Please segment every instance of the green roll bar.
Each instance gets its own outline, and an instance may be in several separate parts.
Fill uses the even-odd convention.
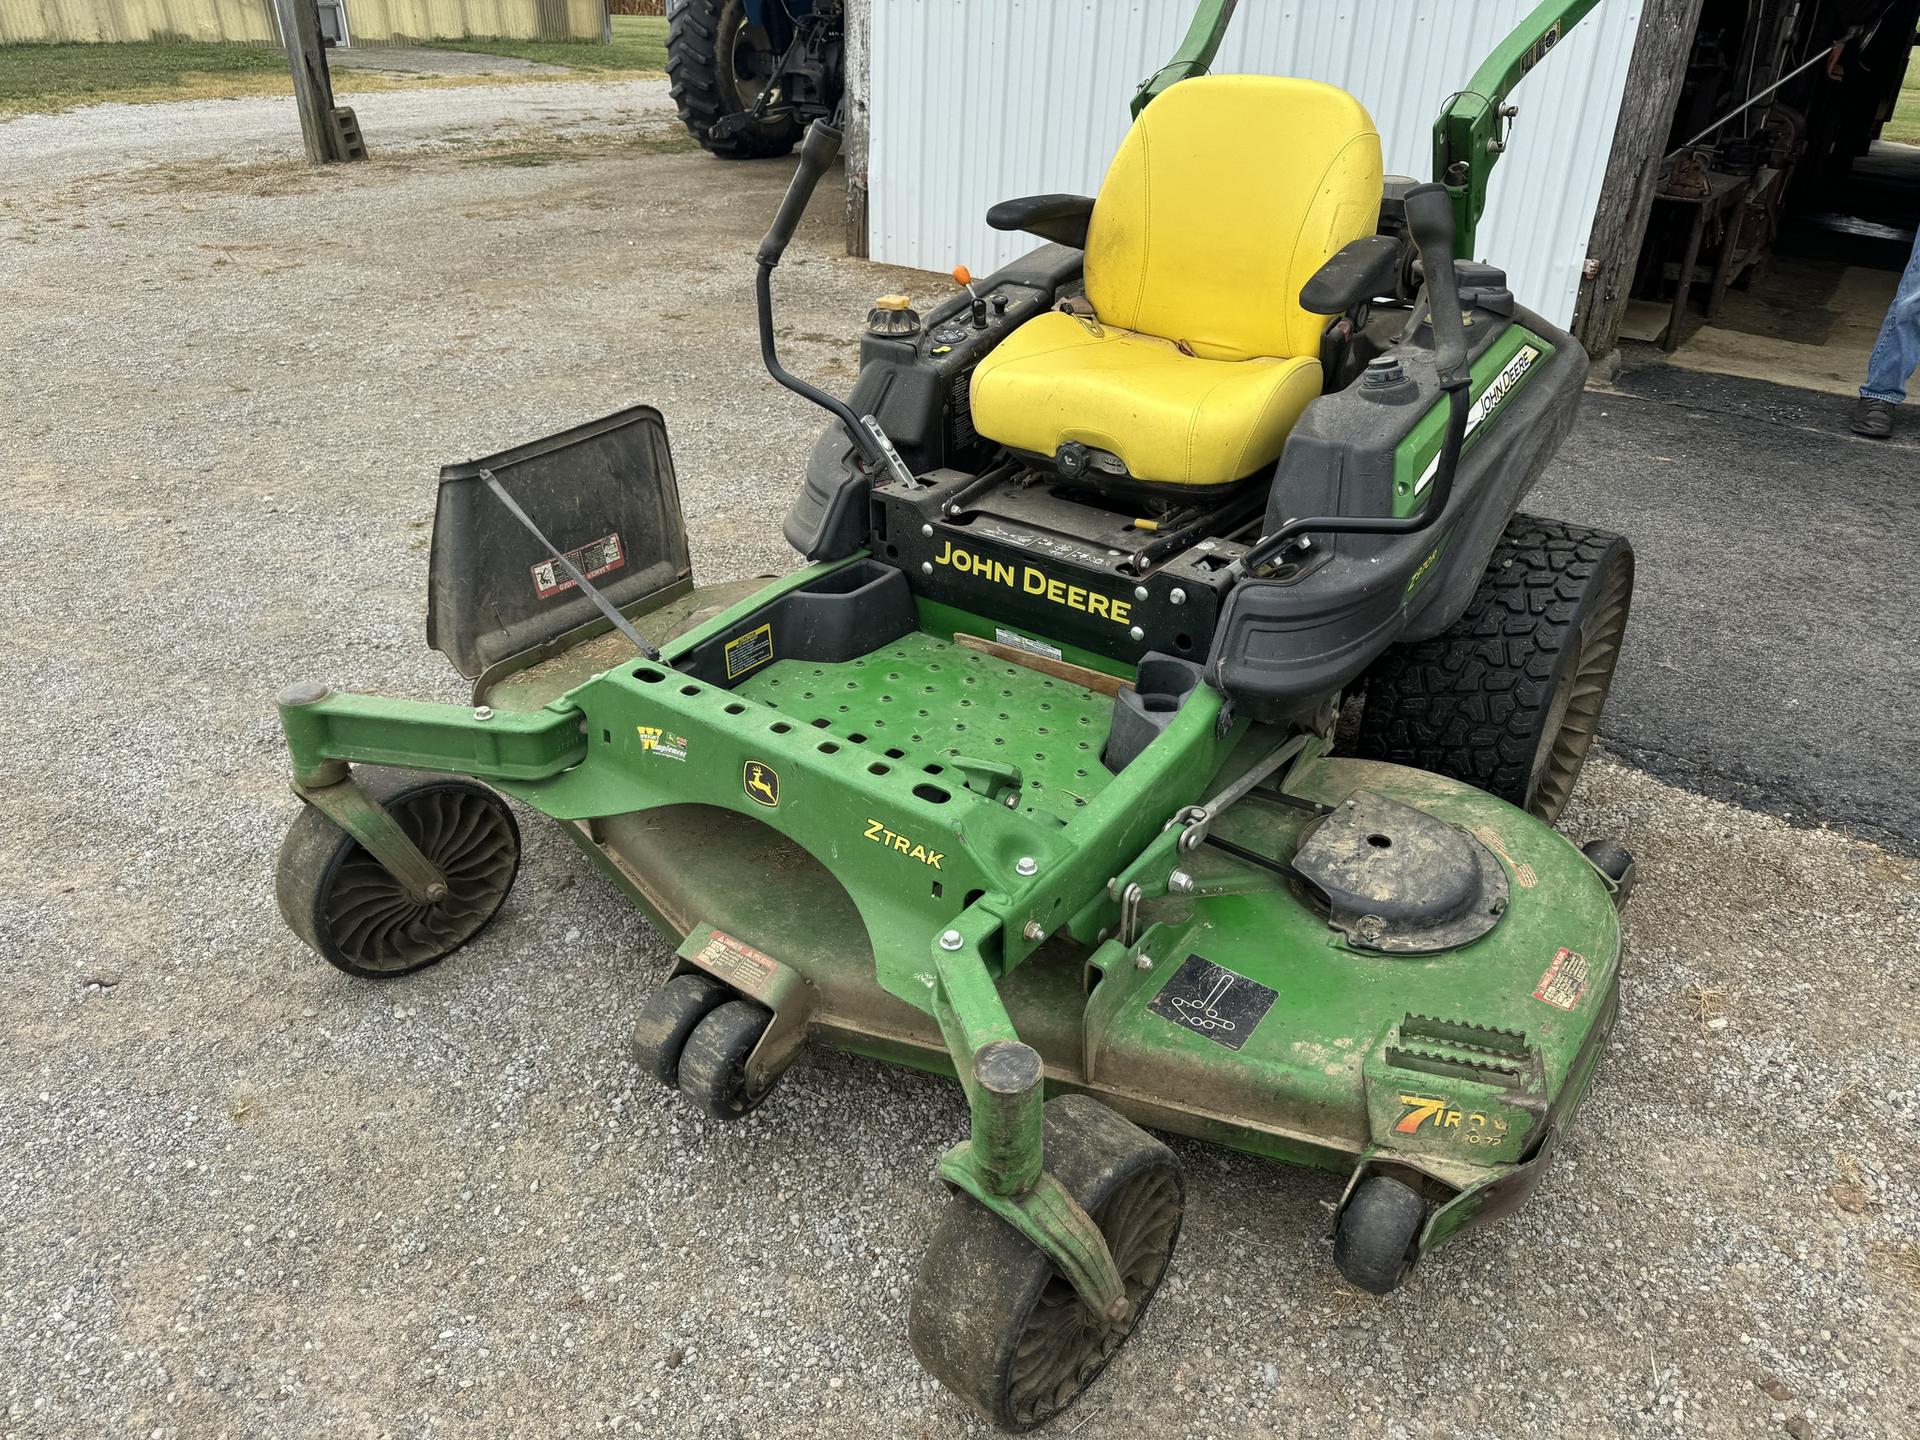
[[[1566,32],[1600,2],[1596,0],[1543,0],[1488,56],[1464,89],[1451,97],[1435,123],[1433,135],[1434,179],[1447,187],[1455,205],[1455,258],[1471,259],[1477,226],[1485,208],[1487,187],[1493,165],[1507,146],[1502,121],[1510,121],[1515,111],[1505,103],[1509,93],[1564,37]]]
[[[1542,0],[1484,61],[1465,88],[1450,97],[1433,127],[1434,180],[1447,186],[1455,207],[1455,257],[1472,258],[1477,226],[1485,208],[1487,187],[1493,166],[1507,144],[1502,121],[1510,121],[1514,112],[1506,103],[1508,94],[1600,0]],[[1236,7],[1237,0],[1201,0],[1183,40],[1173,57],[1141,84],[1130,105],[1136,118],[1153,99],[1179,81],[1208,73]]]

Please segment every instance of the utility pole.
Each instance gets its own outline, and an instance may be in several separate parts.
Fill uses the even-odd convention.
[[[288,59],[307,158],[313,165],[366,159],[357,119],[350,108],[335,106],[315,0],[273,0]]]

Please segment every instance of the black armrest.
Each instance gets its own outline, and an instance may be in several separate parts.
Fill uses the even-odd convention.
[[[987,213],[987,223],[994,229],[1005,231],[1024,231],[1045,240],[1079,249],[1085,249],[1088,225],[1095,201],[1089,197],[1066,194],[1047,194],[1002,201],[992,206]]]
[[[1299,297],[1302,308],[1314,314],[1339,315],[1366,301],[1394,291],[1401,263],[1401,242],[1397,237],[1377,234],[1355,239],[1326,261],[1303,287]]]

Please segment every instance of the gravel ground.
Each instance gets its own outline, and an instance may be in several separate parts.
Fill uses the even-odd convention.
[[[368,96],[362,114],[381,162],[310,175],[262,102],[87,112],[0,127],[0,159],[18,184],[0,209],[0,433],[6,436],[0,683],[11,698],[0,952],[10,1016],[0,1028],[0,1408],[6,1436],[966,1435],[978,1427],[913,1364],[902,1330],[907,1283],[941,1198],[931,1161],[965,1126],[954,1086],[831,1055],[804,1063],[758,1115],[720,1132],[642,1083],[622,1057],[623,1026],[670,953],[556,833],[532,824],[522,883],[494,929],[451,964],[383,989],[347,980],[303,952],[274,914],[270,865],[292,809],[269,698],[294,677],[456,700],[463,688],[420,638],[434,468],[645,399],[668,413],[699,573],[713,581],[788,565],[776,528],[816,418],[760,375],[750,327],[750,250],[785,180],[783,163],[723,166],[660,142],[611,145],[607,106],[650,107],[646,87],[537,87],[530,103],[586,106],[504,153],[480,148],[511,89]],[[1597,761],[1568,829],[1622,835],[1643,859],[1621,1022],[1591,1098],[1531,1208],[1438,1254],[1399,1295],[1376,1302],[1337,1283],[1324,1237],[1338,1182],[1177,1141],[1191,1181],[1189,1223],[1168,1284],[1136,1340],[1057,1434],[1912,1436],[1919,1429],[1920,1179],[1912,945],[1920,923],[1920,864],[1841,834],[1745,812]],[[797,367],[830,384],[849,379],[854,329],[871,294],[936,282],[836,257],[837,218],[817,208],[781,273],[785,343]]]
[[[474,75],[556,75],[568,73],[567,67],[511,57],[423,47],[383,47],[332,49],[327,58],[329,70],[361,70],[452,77]]]
[[[0,199],[36,210],[41,199],[69,184],[123,179],[155,165],[228,167],[277,161],[297,162],[303,154],[298,118],[290,95],[164,104],[109,104],[53,115],[30,114],[0,120]],[[374,92],[351,97],[374,159],[470,148],[482,138],[511,137],[525,129],[575,142],[631,135],[636,121],[666,120],[675,112],[664,79],[592,81]]]

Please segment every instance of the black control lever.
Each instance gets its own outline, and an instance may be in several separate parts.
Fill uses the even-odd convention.
[[[799,163],[780,206],[757,252],[756,300],[761,351],[764,365],[776,382],[827,410],[840,421],[856,448],[876,471],[889,474],[901,485],[912,486],[912,477],[876,420],[857,416],[843,401],[786,370],[777,357],[772,314],[771,279],[819,181],[836,157],[842,140],[841,130],[818,118],[809,125],[802,142]]]
[[[1440,519],[1448,503],[1464,440],[1470,406],[1468,346],[1460,307],[1452,247],[1454,218],[1451,196],[1444,185],[1432,183],[1411,187],[1404,196],[1407,227],[1418,251],[1428,299],[1436,369],[1450,409],[1430,496],[1421,508],[1409,516],[1342,516],[1293,519],[1254,544],[1235,565],[1240,574],[1249,574],[1272,561],[1292,542],[1305,533],[1408,534],[1425,529]]]
[[[1431,183],[1411,187],[1404,196],[1406,222],[1420,259],[1428,300],[1437,371],[1443,388],[1451,392],[1464,388],[1468,383],[1467,342],[1460,306],[1452,245],[1454,230],[1454,215],[1451,195],[1443,184]]]

